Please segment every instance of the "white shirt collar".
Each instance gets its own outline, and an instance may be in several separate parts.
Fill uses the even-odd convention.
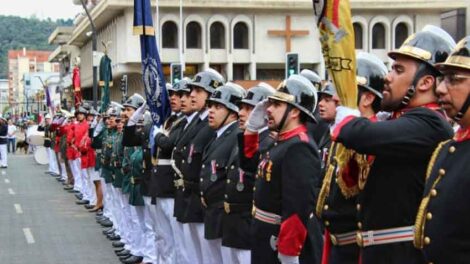
[[[217,131],[217,138],[221,136],[227,129],[229,127],[236,122],[238,121],[236,120],[232,121],[231,123],[227,124],[218,130]]]
[[[186,115],[187,123],[185,127],[187,127],[192,121],[197,114],[197,112],[193,112],[191,115],[187,116]]]
[[[205,109],[203,113],[202,112],[199,117],[202,121],[203,120],[208,116],[208,109]]]

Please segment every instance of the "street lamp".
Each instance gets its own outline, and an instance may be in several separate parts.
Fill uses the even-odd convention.
[[[90,23],[92,32],[91,36],[92,38],[92,54],[93,74],[93,92],[92,90],[93,96],[93,104],[95,109],[97,109],[97,67],[94,62],[94,59],[97,48],[96,31],[95,25],[89,12],[86,6],[85,0],[80,0],[81,3],[85,11]]]

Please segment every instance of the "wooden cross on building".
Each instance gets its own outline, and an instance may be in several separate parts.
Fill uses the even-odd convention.
[[[291,50],[291,41],[292,37],[302,36],[306,36],[310,34],[308,30],[292,30],[291,27],[291,18],[290,16],[286,16],[286,29],[284,30],[268,30],[268,35],[278,37],[285,37],[286,52],[290,52]]]

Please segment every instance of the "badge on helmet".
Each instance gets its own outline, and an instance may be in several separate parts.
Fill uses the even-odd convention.
[[[224,84],[224,78],[216,71],[212,69],[207,69],[207,70],[197,73],[192,81],[187,84],[191,88],[198,87],[203,89],[210,94],[212,94],[215,90],[215,89]]]
[[[245,95],[245,90],[240,86],[232,83],[228,83],[225,85],[221,86],[216,89],[208,100],[207,99],[208,104],[215,103],[220,104],[224,106],[228,109],[238,114],[239,109],[238,104],[242,99]]]

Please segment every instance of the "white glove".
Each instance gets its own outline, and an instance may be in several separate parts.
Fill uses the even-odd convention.
[[[162,132],[160,127],[155,125],[154,124],[152,134],[152,138],[156,138],[155,137],[157,134]]]
[[[132,126],[136,125],[139,120],[142,119],[146,109],[146,103],[144,100],[144,103],[137,109],[136,110],[133,114],[129,119],[127,126]]]
[[[361,115],[360,114],[359,110],[343,106],[338,106],[336,109],[336,115],[334,124],[330,127],[330,131],[332,134],[338,124],[340,124],[346,117],[351,116],[359,117]]]
[[[378,121],[384,121],[388,119],[391,115],[391,113],[390,112],[380,111],[376,114],[376,116]]]
[[[90,128],[95,128],[97,126],[98,122],[97,123],[97,118],[96,115],[90,125]]]
[[[290,256],[284,255],[280,253],[278,253],[278,257],[281,263],[284,264],[299,264],[299,257],[297,256]]]
[[[247,130],[251,131],[252,132],[257,132],[261,129],[267,126],[267,118],[266,114],[267,104],[268,100],[266,99],[257,104],[252,111],[247,121]]]
[[[95,137],[99,135],[104,128],[105,127],[104,124],[103,120],[100,120],[100,121],[96,126],[94,130],[93,137]]]

